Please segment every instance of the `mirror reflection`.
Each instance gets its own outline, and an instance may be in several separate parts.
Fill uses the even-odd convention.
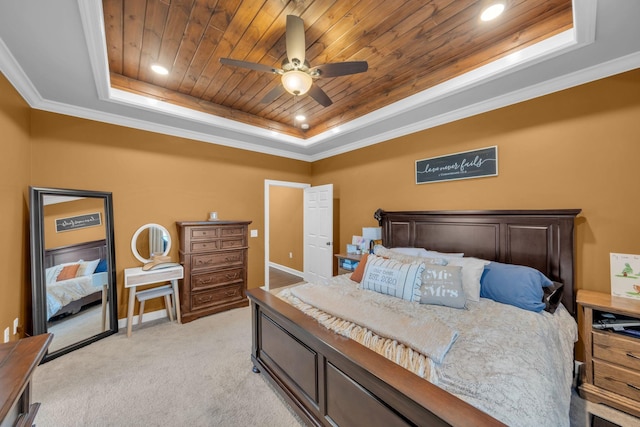
[[[151,223],[141,226],[134,234],[132,241],[132,251],[134,255],[140,262],[145,263],[151,262],[153,254],[166,256],[169,252],[171,245],[170,236],[166,228],[158,224]]]
[[[116,307],[109,307],[110,301],[116,301],[113,274],[113,232],[111,224],[110,193],[84,192],[78,190],[34,189],[32,191],[32,266],[34,335],[47,332],[53,333],[53,338],[46,361],[117,331]]]

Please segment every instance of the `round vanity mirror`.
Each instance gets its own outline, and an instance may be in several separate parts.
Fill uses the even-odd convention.
[[[166,256],[171,248],[171,238],[167,229],[159,224],[150,223],[142,226],[134,233],[131,242],[131,249],[135,257],[144,264],[148,263],[152,261],[152,254]]]

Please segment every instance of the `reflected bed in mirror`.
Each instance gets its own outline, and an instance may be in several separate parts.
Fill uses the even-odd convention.
[[[112,334],[118,331],[116,304],[110,303],[117,301],[115,282],[115,265],[111,193],[105,192],[31,187],[30,193],[31,251],[33,320],[33,335],[51,332],[54,338],[43,361],[47,361]]]

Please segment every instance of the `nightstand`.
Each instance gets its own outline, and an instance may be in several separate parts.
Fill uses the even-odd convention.
[[[338,275],[349,273],[353,272],[357,266],[361,259],[362,255],[360,254],[336,254],[335,256],[338,261]]]
[[[602,313],[625,316],[640,320],[640,302],[629,298],[616,297],[603,293],[585,290],[579,290],[577,294],[577,301],[583,312],[581,331],[585,349],[585,358],[584,369],[582,373],[582,383],[579,388],[581,396],[590,402],[601,403],[620,410],[640,418],[640,338],[629,336],[609,330],[604,330],[594,327],[594,319]]]

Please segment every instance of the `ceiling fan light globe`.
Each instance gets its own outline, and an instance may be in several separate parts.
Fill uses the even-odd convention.
[[[293,95],[299,96],[304,94],[308,92],[311,87],[313,81],[312,77],[308,74],[301,71],[296,70],[292,70],[284,73],[281,78],[282,84],[286,91]]]

